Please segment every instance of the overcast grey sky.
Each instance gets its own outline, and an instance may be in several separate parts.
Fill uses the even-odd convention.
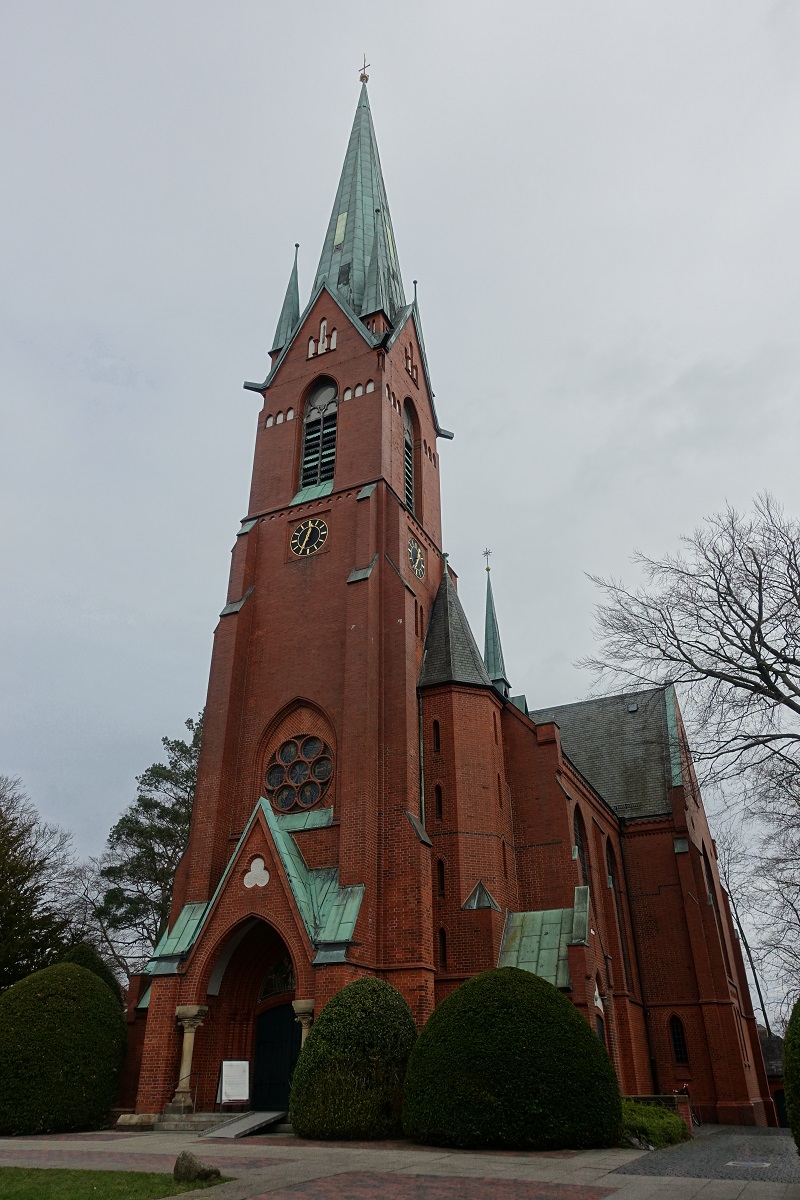
[[[493,547],[493,581],[510,681],[536,707],[584,696],[592,679],[571,664],[592,647],[593,590],[584,571],[636,577],[628,559],[634,546],[659,555],[726,500],[743,507],[764,487],[799,514],[800,270],[800,6],[793,0],[554,0],[486,4],[408,0],[403,6],[321,2],[4,0],[0,63],[3,189],[0,193],[0,344],[2,351],[0,773],[19,774],[43,814],[74,830],[81,852],[100,852],[109,827],[134,794],[134,778],[204,703],[212,632],[225,598],[229,551],[247,500],[258,400],[240,384],[262,376],[297,240],[304,303],[317,263],[356,104],[362,51],[371,63],[370,95],[406,289],[416,277],[440,419],[457,437],[440,445],[446,544],[474,630],[482,638],[484,545]]]

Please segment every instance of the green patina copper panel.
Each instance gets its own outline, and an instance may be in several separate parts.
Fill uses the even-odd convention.
[[[163,936],[145,970],[148,974],[175,974],[179,963],[186,955],[196,940],[206,917],[229,874],[247,835],[260,809],[266,820],[283,868],[307,931],[312,942],[348,942],[352,939],[364,892],[364,885],[340,887],[338,868],[309,869],[292,834],[301,830],[328,827],[333,821],[333,810],[328,808],[289,814],[275,814],[267,801],[262,798],[256,806],[210,902],[185,905],[172,930]]]
[[[569,988],[571,984],[567,947],[574,944],[583,944],[588,927],[589,887],[575,888],[575,908],[509,913],[507,919],[498,963],[499,967],[514,966],[531,972],[560,988]]]
[[[319,484],[313,484],[300,489],[295,495],[290,503],[290,507],[327,496],[333,491],[333,479]]]

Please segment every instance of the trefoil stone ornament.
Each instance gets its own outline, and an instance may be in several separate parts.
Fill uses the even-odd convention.
[[[264,887],[269,882],[270,876],[268,871],[266,870],[265,863],[261,856],[253,858],[248,871],[245,875],[243,881],[244,886],[249,889],[256,887]]]

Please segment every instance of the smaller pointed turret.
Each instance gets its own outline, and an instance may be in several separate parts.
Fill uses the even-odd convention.
[[[488,688],[492,685],[446,565],[444,575],[433,606],[426,636],[422,664],[418,682],[420,688],[448,683],[457,683]]]
[[[485,627],[484,661],[487,673],[495,689],[504,699],[508,699],[510,692],[510,685],[507,679],[494,601],[487,552],[487,581]]]
[[[295,251],[294,262],[270,353],[274,354],[282,349],[289,341],[299,321],[300,313],[298,277],[298,256],[299,244],[295,243]]]

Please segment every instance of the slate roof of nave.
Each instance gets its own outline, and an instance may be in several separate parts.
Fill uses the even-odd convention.
[[[661,815],[670,811],[668,788],[681,783],[675,701],[673,688],[660,688],[620,695],[603,697],[531,711],[530,718],[537,724],[553,722],[560,727],[562,748],[580,772],[619,816],[631,819]]]

